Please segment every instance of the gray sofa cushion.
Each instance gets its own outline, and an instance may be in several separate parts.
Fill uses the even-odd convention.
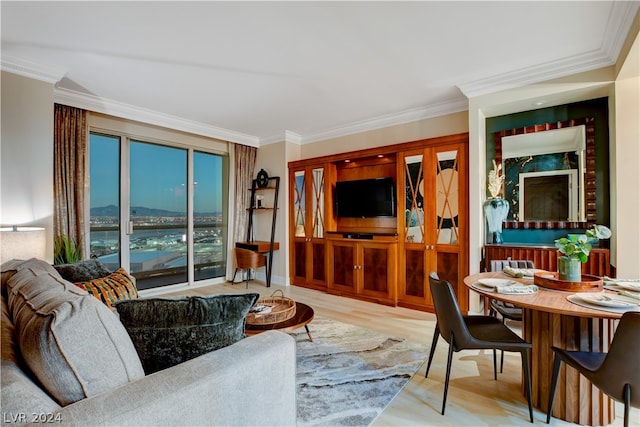
[[[53,266],[64,279],[73,282],[83,282],[105,277],[112,273],[101,263],[96,259],[89,259],[70,264],[62,264]]]
[[[58,272],[49,264],[41,260],[34,258],[26,260],[21,260],[13,259],[2,263],[1,270],[1,283],[2,295],[6,296],[6,289],[8,280],[17,272],[24,269],[30,269],[35,272],[47,272],[59,277]]]
[[[206,297],[148,298],[118,302],[114,304],[122,323],[129,333],[147,374],[168,368],[214,350],[230,345],[244,338],[244,321],[249,310],[259,297],[255,292],[246,294],[218,295]]]
[[[126,331],[117,318],[107,307],[85,291],[43,268],[20,268],[7,282],[9,311],[14,321],[19,348],[25,363],[46,391],[60,404],[64,406],[87,397],[96,395],[144,376],[144,372],[134,347]]]

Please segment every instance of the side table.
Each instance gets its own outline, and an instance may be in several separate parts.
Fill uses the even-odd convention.
[[[254,335],[269,330],[279,330],[285,332],[289,332],[299,328],[304,327],[308,336],[310,341],[314,342],[309,330],[308,325],[314,318],[314,312],[313,308],[306,304],[296,301],[296,312],[294,316],[286,321],[269,324],[245,324],[245,334],[250,335]]]

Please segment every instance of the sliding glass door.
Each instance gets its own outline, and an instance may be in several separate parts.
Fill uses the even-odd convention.
[[[220,155],[91,132],[90,143],[90,246],[92,255],[97,257],[112,270],[122,265],[136,277],[139,290],[224,276],[226,263],[225,244],[226,240],[225,197],[224,158]]]
[[[187,150],[136,141],[130,141],[130,161],[129,228],[130,270],[145,287],[155,287],[170,284],[187,282],[187,179]]]

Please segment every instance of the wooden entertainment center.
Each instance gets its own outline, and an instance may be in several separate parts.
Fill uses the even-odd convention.
[[[290,216],[290,276],[291,284],[393,306],[397,305],[427,311],[434,311],[428,281],[429,272],[434,271],[453,285],[463,311],[467,312],[469,301],[463,279],[468,273],[468,134],[464,133],[291,162],[289,166]],[[365,180],[391,177],[395,185],[395,215],[355,217],[341,216],[335,206],[336,182]]]

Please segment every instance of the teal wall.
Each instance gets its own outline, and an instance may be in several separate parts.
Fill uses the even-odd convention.
[[[486,121],[486,156],[487,170],[491,170],[493,166],[492,161],[495,157],[494,132],[553,122],[590,117],[594,117],[595,122],[596,168],[596,223],[610,226],[609,157],[609,132],[608,97],[597,99],[528,111],[489,118]],[[503,239],[505,243],[553,243],[554,239],[565,236],[569,233],[580,233],[585,230],[521,230],[509,229],[503,231]]]

